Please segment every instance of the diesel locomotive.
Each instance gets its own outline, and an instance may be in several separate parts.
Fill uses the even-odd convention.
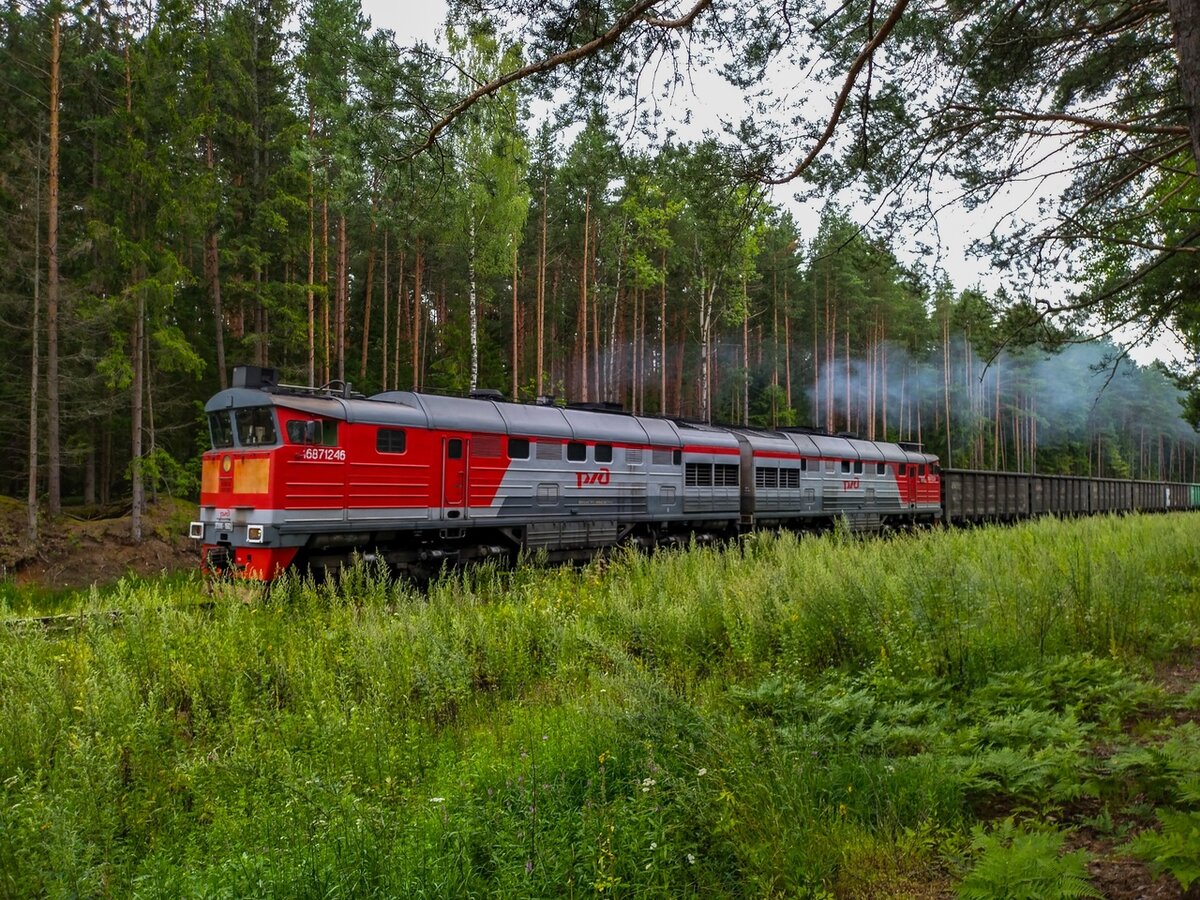
[[[716,540],[762,526],[817,530],[841,521],[854,530],[871,532],[939,523],[1002,521],[1047,514],[1069,515],[1200,508],[1200,484],[942,469],[937,458],[914,444],[864,440],[807,429],[720,427],[675,418],[628,415],[602,404],[510,403],[491,391],[464,398],[392,390],[366,398],[344,387],[316,389],[279,384],[271,368],[235,367],[231,386],[205,404],[212,446],[203,456],[200,518],[189,525],[206,571],[268,581],[290,567],[336,572],[356,554],[382,560],[396,571],[425,575],[447,565],[494,557],[511,560],[525,552],[560,561],[586,558],[624,542],[644,547]]]

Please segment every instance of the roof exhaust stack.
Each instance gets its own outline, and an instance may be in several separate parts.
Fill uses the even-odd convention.
[[[277,387],[278,383],[277,376],[277,370],[273,368],[245,365],[233,367],[231,384],[232,388],[241,388],[255,390],[271,390]]]

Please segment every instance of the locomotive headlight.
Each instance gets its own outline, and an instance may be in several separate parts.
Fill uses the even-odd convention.
[[[203,539],[204,535],[204,523],[200,521],[193,521],[189,523],[189,538],[199,540]]]
[[[265,530],[263,525],[251,524],[247,525],[246,538],[248,543],[253,543],[260,544],[264,542]]]

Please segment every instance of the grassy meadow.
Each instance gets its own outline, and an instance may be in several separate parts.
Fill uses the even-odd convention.
[[[1027,524],[870,540],[755,534],[736,546],[621,557],[579,569],[477,569],[418,590],[359,567],[336,585],[286,581],[265,594],[196,580],[129,583],[74,598],[71,611],[123,611],[62,628],[10,620],[0,631],[0,897],[52,896],[231,897],[882,897],[1095,897],[1097,849],[1141,860],[1177,890],[1200,876],[1200,689],[1166,690],[1152,678],[1156,666],[1195,660],[1200,646],[1200,515],[1033,521]]]

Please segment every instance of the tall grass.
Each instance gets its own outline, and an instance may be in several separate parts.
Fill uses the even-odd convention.
[[[444,578],[421,592],[361,565],[334,585],[289,578],[261,596],[196,580],[133,584],[75,599],[76,609],[122,608],[127,615],[66,630],[0,628],[0,895],[293,896],[687,896],[904,892],[945,870],[946,849],[964,845],[970,822],[990,809],[1066,803],[1082,788],[1081,762],[1088,739],[1162,697],[1135,676],[1152,660],[1200,643],[1200,559],[1194,515],[1058,521],[868,541],[756,534],[734,547],[627,556],[577,569],[480,569]]]

